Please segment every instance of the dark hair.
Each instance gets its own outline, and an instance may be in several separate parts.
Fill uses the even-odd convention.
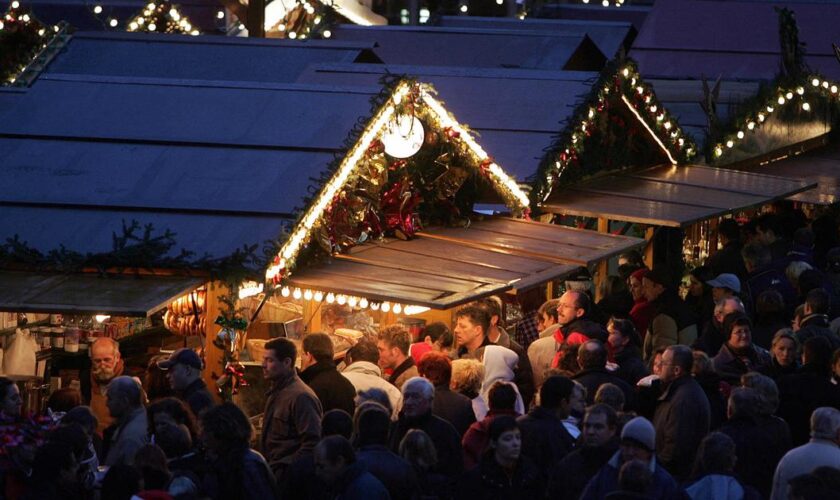
[[[621,466],[619,473],[619,486],[622,491],[644,495],[647,491],[652,479],[652,474],[648,465],[639,460],[630,460]]]
[[[86,406],[77,406],[66,413],[61,420],[61,425],[67,425],[76,424],[87,430],[91,430],[95,432],[98,425],[98,419],[93,413],[90,407]]]
[[[323,414],[321,423],[322,431],[322,436],[338,435],[350,439],[353,431],[353,424],[352,417],[346,411],[339,409],[332,409]]]
[[[750,387],[734,387],[730,394],[728,404],[733,416],[744,416],[753,417],[757,414],[756,409],[760,404],[758,391]]]
[[[334,347],[332,341],[328,335],[324,333],[310,333],[303,338],[302,345],[303,352],[310,354],[319,362],[332,362],[334,355]]]
[[[705,290],[709,288],[706,282],[712,280],[715,276],[712,271],[708,266],[702,265],[698,266],[691,270],[689,274],[694,277],[703,284]]]
[[[405,435],[399,445],[399,452],[400,456],[417,469],[423,472],[427,472],[437,465],[438,461],[437,451],[434,443],[428,434],[424,431],[420,429],[411,429]]]
[[[809,306],[812,314],[826,314],[829,312],[830,304],[830,295],[822,288],[815,288],[807,292],[805,303]]]
[[[73,453],[77,459],[81,460],[88,450],[88,446],[90,438],[79,424],[73,423],[68,425],[62,425],[49,432],[47,440],[53,442],[60,442],[71,446]]]
[[[515,418],[509,415],[501,415],[494,418],[490,424],[489,429],[489,433],[490,441],[496,441],[506,432],[519,429],[519,427]]]
[[[143,384],[148,399],[153,402],[162,398],[172,396],[174,393],[166,376],[166,371],[159,368],[157,362],[168,360],[169,355],[158,355],[151,358],[147,366]]]
[[[630,250],[619,255],[619,260],[623,259],[627,261],[627,263],[635,266],[638,268],[646,267],[643,256],[639,251],[635,250]]]
[[[816,336],[807,339],[804,343],[803,348],[803,355],[808,358],[808,363],[816,367],[822,374],[829,374],[831,370],[831,358],[832,354],[830,341],[826,337]]]
[[[588,294],[582,291],[576,290],[570,290],[568,291],[575,294],[575,305],[578,309],[582,309],[584,312],[584,316],[588,315],[591,309],[592,305],[591,300]]]
[[[173,397],[167,397],[158,400],[151,404],[147,410],[147,417],[150,435],[155,433],[155,415],[159,413],[164,413],[170,416],[177,424],[185,426],[189,432],[192,441],[197,442],[199,438],[199,427],[195,416],[189,406],[181,400]]]
[[[478,301],[478,304],[486,309],[492,320],[492,316],[497,316],[499,325],[503,325],[503,320],[502,307],[501,300],[496,297],[490,296],[491,297],[486,297]]]
[[[694,362],[693,351],[688,346],[678,344],[667,347],[666,349],[672,352],[674,366],[681,367],[685,374],[691,374]]]
[[[458,318],[464,317],[470,320],[473,324],[482,327],[482,333],[486,335],[490,326],[490,317],[487,310],[475,304],[469,304],[457,310],[455,313],[456,320]]]
[[[444,353],[433,351],[427,352],[416,366],[420,375],[428,379],[433,385],[437,386],[444,385],[448,387],[450,382],[452,373],[451,362],[448,356]]]
[[[167,457],[171,459],[183,456],[189,452],[193,446],[193,442],[188,432],[180,426],[178,426],[167,423],[155,431],[155,442],[164,452]]]
[[[380,329],[378,336],[378,340],[383,341],[387,344],[389,348],[398,348],[403,355],[408,355],[409,349],[411,342],[411,336],[405,327],[400,324],[393,324]]]
[[[389,413],[379,405],[370,404],[363,408],[360,408],[357,412],[355,431],[358,446],[375,445],[386,445],[388,441],[390,424],[391,422]]]
[[[251,423],[239,407],[230,402],[225,402],[208,410],[201,416],[202,428],[205,435],[212,435],[214,439],[219,445],[219,450],[212,450],[218,455],[220,464],[227,473],[218,475],[220,491],[218,497],[237,499],[245,497],[244,482],[243,459],[250,446],[250,440],[252,436],[252,428]],[[291,342],[283,338],[278,338],[289,343],[294,346]],[[286,342],[278,344],[285,347]]]
[[[282,361],[289,358],[294,366],[297,358],[297,346],[289,339],[281,337],[280,338],[276,338],[269,341],[264,345],[264,350],[272,350],[278,361]]]
[[[165,490],[172,477],[167,465],[167,458],[163,450],[158,446],[154,444],[146,444],[139,448],[135,454],[134,459],[134,466],[140,469],[142,473],[144,481],[144,490]]]
[[[603,343],[600,340],[592,339],[581,344],[578,350],[579,363],[584,370],[591,369],[600,369],[605,368],[608,356],[607,351]]]
[[[33,461],[32,474],[32,479],[35,484],[42,482],[55,482],[58,474],[62,469],[66,469],[73,466],[76,459],[72,444],[62,441],[48,441],[37,450]]]
[[[81,405],[81,393],[77,389],[69,387],[58,389],[51,394],[48,400],[47,405],[48,408],[55,412],[66,412],[76,407]]]
[[[784,236],[782,229],[782,225],[779,217],[773,214],[763,214],[757,218],[755,226],[757,230],[765,231],[772,231],[776,237],[780,238]]]
[[[757,243],[753,243],[743,246],[741,254],[745,264],[749,264],[754,268],[759,268],[768,264],[772,261],[772,256],[770,250],[766,247]]]
[[[798,288],[800,295],[807,295],[811,290],[820,289],[823,287],[823,276],[821,272],[815,269],[807,269],[800,274],[797,283]]]
[[[451,347],[454,342],[454,338],[448,326],[442,322],[434,322],[427,325],[423,330],[423,336],[427,336],[430,337],[431,341],[439,343],[443,347]]]
[[[740,227],[735,219],[724,219],[718,224],[718,228],[717,228],[719,235],[723,236],[729,242],[739,241],[741,236],[740,231]]]
[[[342,436],[336,435],[323,437],[316,447],[322,450],[327,461],[331,463],[336,462],[338,458],[342,458],[346,465],[353,464],[356,460],[356,455],[348,439]]]
[[[545,302],[539,307],[538,312],[541,315],[546,315],[553,319],[555,323],[558,321],[558,314],[557,310],[559,306],[559,299],[552,299]]]
[[[364,402],[369,401],[375,402],[385,408],[389,413],[393,413],[394,409],[388,395],[383,389],[372,387],[367,389],[358,391],[357,395],[358,405],[361,406]]]
[[[722,330],[723,335],[728,339],[733,330],[736,326],[748,326],[752,331],[752,323],[748,316],[744,313],[739,311],[733,311],[725,316],[723,321]]]
[[[709,474],[725,474],[730,473],[735,465],[736,455],[736,447],[734,441],[726,434],[719,432],[710,432],[701,442],[696,457],[694,465],[693,474],[694,478],[699,478]]]
[[[609,321],[607,326],[611,323],[616,331],[623,337],[629,339],[629,343],[638,347],[642,347],[642,342],[635,325],[631,319],[612,316]]]
[[[781,293],[774,289],[767,289],[758,295],[756,299],[755,314],[757,321],[759,321],[766,316],[775,316],[785,314],[785,304]]]
[[[104,477],[101,490],[101,498],[109,500],[128,500],[141,489],[143,476],[137,468],[126,464],[119,463],[110,467]]]
[[[517,393],[513,386],[508,383],[499,381],[493,384],[488,392],[488,406],[490,410],[514,410],[515,408],[517,397]]]
[[[800,498],[810,500],[827,500],[836,498],[836,490],[829,490],[825,485],[822,479],[812,473],[795,476],[788,481],[788,498]]]
[[[624,393],[617,385],[610,383],[603,383],[598,388],[594,397],[594,402],[612,407],[617,412],[623,411],[626,402]]]
[[[607,427],[616,428],[618,421],[618,414],[615,409],[602,403],[597,403],[586,408],[584,419],[586,415],[592,415],[599,414],[605,416]]]
[[[352,347],[351,347],[347,353],[353,362],[363,361],[378,364],[379,360],[379,353],[377,345],[373,342],[366,339],[362,339]]]
[[[569,400],[572,394],[574,384],[569,378],[558,375],[553,375],[545,379],[540,389],[540,406],[552,410],[558,408],[561,404],[563,400]]]

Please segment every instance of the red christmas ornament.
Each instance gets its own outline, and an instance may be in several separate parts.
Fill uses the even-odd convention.
[[[397,160],[391,163],[388,167],[390,171],[395,171],[399,170],[403,168],[407,165],[407,161],[402,159],[401,160]]]
[[[444,130],[445,135],[449,138],[452,139],[456,139],[460,137],[460,132],[454,130],[450,127],[446,127]]]
[[[481,174],[485,176],[489,176],[489,168],[492,163],[494,163],[492,159],[490,158],[485,158],[479,165],[480,170]]]
[[[378,139],[374,139],[368,147],[368,152],[375,155],[384,152],[384,144]]]

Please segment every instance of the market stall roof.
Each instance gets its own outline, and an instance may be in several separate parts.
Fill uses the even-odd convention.
[[[381,62],[373,52],[371,42],[346,42],[311,40],[306,42],[272,39],[115,32],[76,32],[69,39],[61,54],[48,67],[44,74],[59,75],[90,75],[159,78],[174,80],[198,80],[240,82],[267,82],[272,83],[293,82],[309,64],[331,62],[352,63],[359,62],[372,63]]]
[[[752,162],[748,165],[733,165],[736,169],[751,172],[778,176],[786,178],[818,183],[817,188],[805,191],[791,196],[790,200],[819,205],[829,205],[840,200],[840,145],[836,143],[795,155],[790,154],[776,160],[768,162]]]
[[[606,58],[591,39],[585,35],[544,32],[525,32],[518,30],[491,30],[467,28],[444,28],[429,26],[416,27],[388,26],[365,27],[345,24],[332,29],[332,38],[341,41],[360,41],[377,43],[374,51],[386,64],[430,65],[468,67],[598,71],[606,63]]]
[[[816,187],[816,182],[695,165],[683,166],[659,166],[639,171],[609,174],[555,190],[544,205],[544,210],[561,214],[592,217],[662,226],[682,227],[747,208],[762,205]]]
[[[205,278],[178,276],[113,276],[105,277],[95,274],[41,274],[5,271],[0,273],[0,311],[84,314],[111,314],[125,316],[147,316],[161,309],[174,299],[191,291],[205,283]]]
[[[725,79],[773,79],[779,71],[781,56],[777,7],[787,7],[795,13],[800,39],[807,47],[804,62],[814,71],[831,78],[840,78],[840,68],[833,53],[832,44],[838,42],[835,38],[837,21],[840,17],[840,5],[835,2],[780,2],[668,0],[655,3],[631,49],[630,56],[638,62],[640,71],[644,77],[697,78],[714,78],[721,74]]]
[[[373,85],[385,74],[408,74],[433,85],[449,110],[480,135],[480,141],[485,150],[519,180],[524,181],[534,174],[546,147],[550,146],[560,124],[567,120],[577,105],[590,90],[597,77],[596,73],[563,71],[545,71],[513,69],[463,68],[432,66],[419,66],[351,64],[328,63],[311,65],[299,78],[298,83],[336,85]]]
[[[292,274],[288,282],[289,286],[366,298],[373,301],[384,301],[440,309],[447,309],[489,295],[512,289],[522,290],[573,273],[581,266],[587,266],[644,244],[644,240],[519,219],[491,218],[473,223],[469,228],[430,228],[416,234],[417,238],[409,241],[391,240],[354,247],[349,254],[338,254],[331,263],[307,268]]]
[[[613,57],[621,48],[628,49],[636,34],[636,30],[631,22],[623,21],[576,20],[564,19],[537,19],[529,17],[523,20],[517,18],[462,16],[441,16],[434,25],[449,28],[461,27],[465,28],[519,30],[525,32],[548,32],[567,34],[587,35],[607,57]]]
[[[529,18],[541,18],[571,20],[584,20],[629,22],[633,24],[637,30],[641,28],[647,16],[651,10],[651,6],[638,4],[630,5],[624,4],[619,8],[603,7],[600,2],[593,2],[589,4],[553,3],[544,3],[533,12]]]

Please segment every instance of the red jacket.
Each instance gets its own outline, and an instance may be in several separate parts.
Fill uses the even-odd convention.
[[[469,470],[475,467],[481,460],[481,458],[489,442],[489,429],[492,422],[495,417],[503,415],[509,415],[515,417],[520,416],[515,410],[490,410],[485,418],[478,422],[472,424],[462,438],[462,446],[464,453],[464,460],[465,470]]]

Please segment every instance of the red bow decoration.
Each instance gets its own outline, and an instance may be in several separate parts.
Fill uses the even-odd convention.
[[[460,132],[454,130],[450,127],[446,127],[444,130],[444,134],[449,138],[452,139],[456,139],[460,137]]]
[[[422,200],[421,194],[412,190],[412,186],[409,180],[403,179],[394,183],[390,188],[383,192],[380,206],[384,214],[384,224],[387,232],[393,231],[396,236],[402,239],[410,239],[418,230],[422,228],[417,208]]]
[[[489,168],[492,163],[493,163],[493,159],[488,157],[488,158],[484,159],[479,165],[480,171],[483,176],[488,177],[489,175]]]
[[[232,394],[237,394],[240,387],[247,387],[248,385],[244,372],[244,366],[238,362],[228,362],[225,367],[224,375],[228,377],[231,384]]]

